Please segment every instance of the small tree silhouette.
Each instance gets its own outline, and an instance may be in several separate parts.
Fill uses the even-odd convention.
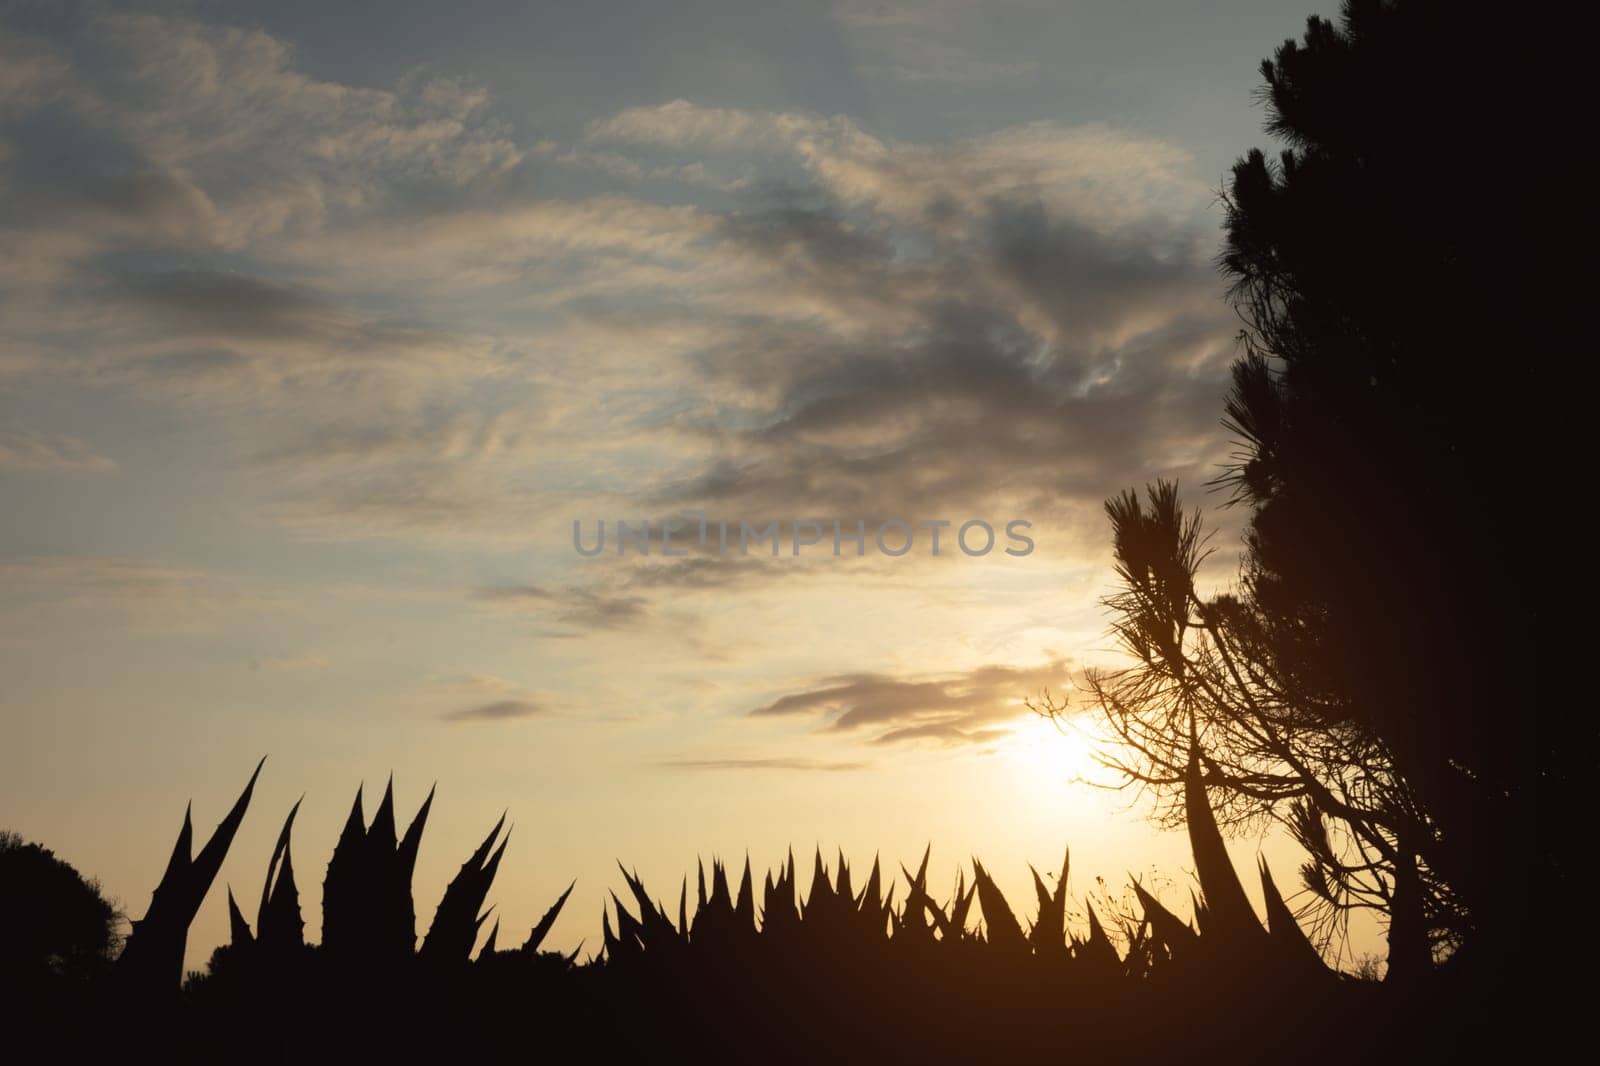
[[[1196,573],[1206,554],[1201,520],[1184,510],[1175,483],[1158,482],[1142,497],[1130,491],[1108,501],[1119,586],[1104,602],[1116,612],[1113,630],[1136,664],[1125,669],[1088,672],[1086,683],[1120,743],[1101,758],[1128,781],[1154,791],[1159,817],[1209,841],[1207,792],[1222,823],[1238,827],[1270,817],[1282,820],[1309,853],[1300,878],[1314,901],[1324,947],[1351,911],[1373,908],[1390,922],[1390,972],[1403,977],[1427,968],[1430,950],[1455,943],[1463,922],[1452,892],[1427,862],[1433,833],[1382,740],[1352,721],[1329,721],[1270,638],[1254,600],[1232,594],[1206,598],[1196,589]],[[1196,847],[1197,861],[1220,852],[1220,837],[1208,848]],[[1038,706],[1046,714],[1061,714],[1065,706],[1049,702]]]
[[[121,916],[113,904],[104,898],[97,881],[84,878],[76,869],[39,844],[26,842],[16,833],[0,831],[0,983],[23,983],[55,978],[87,980],[106,972],[120,944]]]

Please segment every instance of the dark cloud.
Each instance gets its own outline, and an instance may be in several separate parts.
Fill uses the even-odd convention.
[[[65,230],[95,231],[112,249],[144,242],[162,248],[204,248],[214,239],[215,209],[201,189],[170,172],[145,169],[149,164],[135,156],[117,163],[115,149],[98,143],[82,148],[93,157],[73,160],[49,151],[22,159],[15,176],[21,201],[0,212],[0,218],[26,215],[32,219],[49,219]],[[126,166],[128,171],[97,175],[86,172],[112,165]],[[58,129],[42,134],[47,139],[61,136]]]
[[[1047,688],[1059,690],[1068,680],[1068,663],[1060,661],[1033,669],[991,665],[953,676],[908,678],[879,674],[858,674],[819,679],[813,686],[778,698],[749,712],[752,717],[807,716],[822,719],[830,731],[872,731],[874,744],[931,739],[946,744],[986,742],[1004,734],[1003,724],[1030,713],[1020,702],[1040,696]]]
[[[549,709],[541,704],[527,700],[515,699],[505,699],[491,702],[447,713],[442,716],[445,720],[455,722],[472,722],[514,720],[540,716],[549,713]]]
[[[117,291],[137,318],[159,331],[169,344],[210,344],[254,361],[360,368],[401,359],[426,358],[447,365],[463,338],[420,325],[362,314],[309,287],[276,282],[239,273],[216,270],[189,270],[166,272],[139,272],[123,279]]]
[[[1224,444],[1217,423],[1234,338],[1212,269],[1191,230],[1148,223],[1103,232],[1051,213],[1035,199],[997,199],[955,239],[920,234],[938,255],[910,256],[878,237],[879,222],[840,207],[771,207],[764,219],[741,217],[733,229],[742,247],[770,258],[789,298],[835,309],[866,326],[852,339],[779,318],[750,316],[743,324],[743,344],[703,354],[697,364],[712,395],[734,388],[754,400],[679,424],[712,447],[698,475],[662,486],[651,499],[661,505],[716,507],[761,517],[810,513],[909,518],[1025,505],[1037,513],[1090,504],[1155,472],[1199,481],[1211,476]]]
[[[949,330],[914,353],[864,352],[795,383],[771,421],[757,429],[726,433],[729,456],[709,462],[702,476],[661,491],[653,502],[720,509],[754,517],[814,514],[856,516],[871,519],[988,515],[1008,506],[1056,512],[1066,504],[1097,504],[1108,494],[1149,477],[1153,459],[1162,473],[1199,480],[1210,476],[1222,444],[1215,421],[1224,387],[1221,369],[1100,382],[1075,391],[1052,379],[1052,367],[1038,368],[973,321],[967,333],[948,315]],[[1212,329],[1179,322],[1163,340],[1176,350],[1219,366],[1228,347]]]
[[[138,220],[159,219],[173,225],[200,221],[206,213],[207,205],[203,194],[192,185],[171,173],[151,172],[118,175],[82,184],[78,189],[80,202],[103,211],[112,216]]]
[[[854,224],[835,206],[814,191],[780,188],[764,190],[768,203],[753,210],[737,212],[725,217],[720,233],[736,248],[752,251],[765,258],[782,261],[791,271],[808,276],[815,282],[848,284],[864,271],[876,271],[895,253],[887,227]]]
[[[1119,347],[1118,338],[1147,331],[1141,324],[1155,313],[1167,318],[1210,308],[1221,316],[1219,293],[1212,265],[1199,255],[1194,232],[1150,223],[1114,232],[1101,232],[1078,220],[1053,217],[1039,201],[996,202],[981,227],[989,264],[1026,297],[1029,306],[1047,313],[1067,341],[1054,369],[1068,387],[1082,387],[1097,353],[1108,357]]]
[[[338,313],[330,302],[302,287],[279,284],[241,275],[201,270],[191,270],[157,274],[144,274],[129,280],[125,289],[131,301],[162,322],[195,333],[219,335],[239,339],[308,339],[326,333]]]

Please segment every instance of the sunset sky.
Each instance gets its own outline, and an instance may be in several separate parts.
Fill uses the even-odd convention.
[[[192,967],[227,935],[222,881],[251,909],[281,817],[305,793],[293,845],[309,932],[316,934],[321,873],[359,783],[370,812],[392,770],[402,819],[439,785],[416,879],[420,934],[446,881],[503,809],[515,830],[492,900],[515,942],[574,876],[579,884],[549,946],[597,948],[601,904],[622,860],[665,898],[700,856],[775,865],[788,847],[913,864],[930,840],[937,887],[976,854],[1031,918],[1029,863],[1053,871],[1070,844],[1076,896],[1140,875],[1187,908],[1187,841],[1149,826],[1135,797],[1072,781],[1115,779],[1089,762],[1094,719],[1062,735],[1022,706],[1045,690],[1071,697],[1084,667],[1117,662],[1099,599],[1111,585],[1104,497],[1159,476],[1180,479],[1192,504],[1220,505],[1203,487],[1231,448],[1218,419],[1238,322],[1221,297],[1217,192],[1234,157],[1262,143],[1257,65],[1315,9],[1278,2],[454,3],[193,3],[0,5],[0,825],[46,843],[141,915],[192,796],[197,830],[209,832],[263,753],[269,756],[249,818],[189,939]],[[778,557],[579,557],[572,522],[663,521],[693,509],[724,520],[830,522],[823,545]],[[832,557],[832,519],[952,521],[941,555]],[[948,540],[969,519],[1031,521],[1032,555],[965,557]],[[1230,578],[1238,513],[1221,512],[1212,581]],[[1267,843],[1280,883],[1293,882],[1293,851]],[[1235,852],[1246,874],[1260,843],[1247,838]]]

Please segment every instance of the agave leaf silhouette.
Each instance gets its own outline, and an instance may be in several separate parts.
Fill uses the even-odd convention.
[[[455,963],[469,959],[485,915],[480,913],[510,839],[509,831],[496,850],[495,845],[507,818],[504,812],[484,840],[463,865],[447,887],[419,952],[420,957],[436,963]]]
[[[232,947],[236,949],[245,949],[252,945],[254,941],[250,928],[239,908],[230,887],[227,892],[227,900],[229,912],[230,938]]]
[[[945,935],[949,938],[958,940],[965,937],[969,919],[970,910],[977,893],[977,886],[965,887],[965,871],[958,871],[958,879],[954,896],[949,906]]]
[[[621,953],[621,943],[613,933],[608,910],[602,907],[602,916],[603,953],[606,958],[614,960]]]
[[[636,872],[630,874],[619,861],[618,866],[639,908],[641,935],[646,947],[661,947],[678,939],[678,933],[661,907],[652,901]]]
[[[376,853],[387,856],[395,852],[398,844],[396,824],[394,813],[393,778],[391,773],[378,809],[366,831],[366,837],[369,849]]]
[[[873,863],[867,883],[857,903],[858,909],[865,911],[869,910],[876,911],[881,909],[882,903],[882,892],[880,864],[879,856],[875,854]]]
[[[913,876],[902,863],[901,870],[908,884],[907,897],[898,922],[898,929],[922,939],[930,939],[943,914],[926,890],[927,868],[931,853],[931,843],[926,847],[917,873]]]
[[[625,942],[637,944],[641,947],[645,946],[641,935],[642,929],[641,923],[633,917],[614,892],[610,893],[617,919],[617,938]]]
[[[291,843],[292,828],[303,798],[291,808],[280,833],[270,859],[258,910],[256,931],[259,942],[275,951],[300,947],[304,945],[304,925],[300,912],[298,892],[294,877]]]
[[[261,758],[243,790],[198,855],[190,859],[193,839],[192,803],[186,807],[183,825],[165,872],[152,895],[151,903],[143,918],[135,922],[116,968],[119,978],[147,990],[178,987],[182,977],[188,929],[216,875],[244,817],[266,757]]]
[[[1078,947],[1077,956],[1102,973],[1120,972],[1122,962],[1099,921],[1092,904],[1086,899],[1085,903],[1089,922],[1089,936]]]
[[[1133,889],[1143,911],[1145,921],[1151,928],[1153,935],[1175,959],[1191,956],[1198,943],[1198,936],[1192,928],[1174,915],[1130,875]]]
[[[289,846],[290,836],[295,818],[303,801],[303,797],[291,808],[275,844],[269,863],[264,881],[257,913],[257,930],[265,923],[274,883],[275,876]]]
[[[728,882],[725,868],[722,862],[714,857],[713,863],[712,891],[708,905],[711,910],[719,913],[726,912],[730,913],[733,909],[733,902]]]
[[[1259,868],[1268,921],[1268,934],[1276,947],[1279,956],[1287,965],[1306,972],[1328,972],[1319,952],[1306,936],[1276,886],[1264,857],[1258,859]]]
[[[1037,871],[1030,866],[1039,907],[1038,918],[1029,934],[1029,940],[1036,952],[1052,952],[1065,950],[1066,888],[1070,863],[1070,850],[1065,856],[1054,894],[1046,886]]]
[[[974,857],[973,862],[975,884],[981,905],[989,944],[1008,950],[1026,950],[1027,942],[1014,915],[1000,890],[978,860]]]
[[[323,886],[323,915],[322,942],[325,950],[336,952],[346,949],[357,951],[362,947],[362,927],[366,925],[364,891],[367,879],[365,858],[360,853],[366,836],[362,786],[358,786],[355,798],[328,864]]]
[[[802,921],[810,921],[826,911],[828,902],[833,899],[833,889],[819,849],[816,850],[811,885],[801,911]]]
[[[363,810],[363,788],[359,789],[328,866],[323,892],[323,948],[352,962],[374,956],[391,960],[410,957],[416,949],[416,919],[411,880],[420,839],[434,795],[432,789],[402,839],[396,839],[392,774],[370,827],[366,825]]]
[[[575,883],[575,879],[545,913],[533,928],[520,950],[529,954],[536,953],[551,929],[573,890]]]
[[[304,946],[304,923],[301,915],[298,892],[294,876],[291,847],[285,846],[282,861],[267,907],[258,927],[258,936],[261,942],[275,950],[296,948]]]
[[[397,853],[397,867],[399,875],[404,877],[408,885],[413,874],[421,839],[436,791],[436,783],[430,790],[399,843]]]
[[[735,904],[733,909],[736,926],[740,931],[753,931],[755,927],[755,909],[751,867],[747,853]]]
[[[1198,749],[1192,749],[1185,777],[1185,812],[1190,841],[1203,898],[1203,909],[1197,907],[1203,933],[1212,933],[1246,951],[1251,951],[1265,940],[1265,931],[1256,917],[1227,853],[1207,797]]]
[[[794,857],[792,847],[787,853],[785,865],[779,870],[775,880],[770,873],[765,876],[761,918],[762,933],[772,935],[786,935],[793,932],[800,925],[800,914],[796,898],[796,883]]]

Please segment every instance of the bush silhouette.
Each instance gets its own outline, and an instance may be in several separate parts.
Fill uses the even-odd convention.
[[[118,910],[102,896],[97,882],[83,877],[74,867],[55,856],[51,850],[11,832],[0,832],[0,980],[17,984],[56,979],[87,980],[106,972],[120,943]]]

